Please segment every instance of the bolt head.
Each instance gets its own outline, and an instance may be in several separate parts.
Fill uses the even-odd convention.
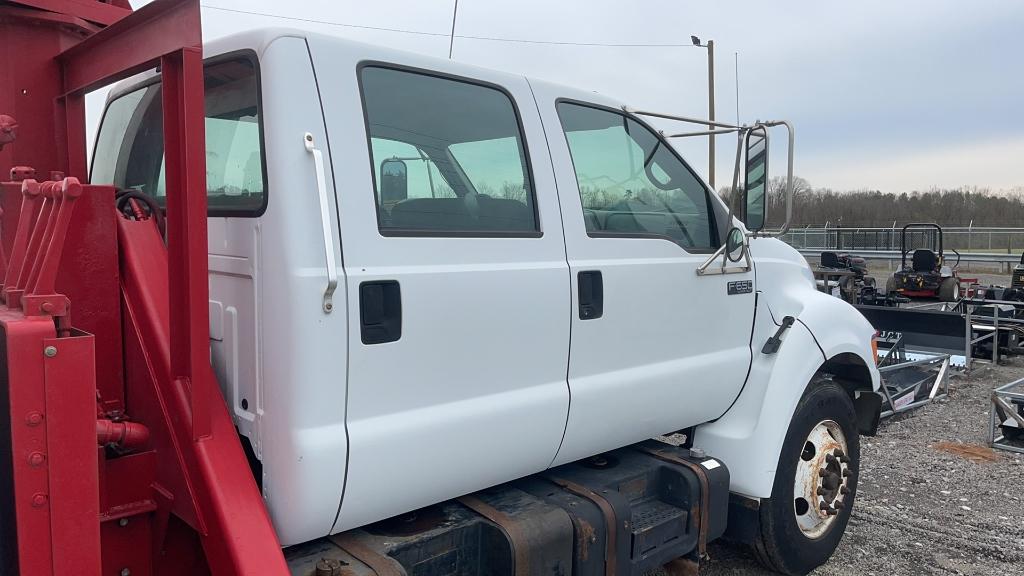
[[[28,462],[31,466],[36,467],[42,465],[45,461],[45,455],[42,453],[37,451],[30,454],[28,458]]]
[[[129,519],[127,518],[123,518],[119,519],[118,523],[120,527],[126,527],[129,523]]]
[[[49,358],[55,357],[57,354],[57,348],[54,346],[46,346],[44,349],[44,355]]]
[[[130,576],[131,572],[129,568],[123,568],[120,572],[120,576]]]
[[[32,411],[27,414],[25,419],[26,425],[30,427],[34,427],[40,425],[43,420],[43,416],[41,412],[36,411]]]
[[[46,494],[41,493],[37,493],[33,495],[31,502],[33,507],[37,508],[41,508],[47,504],[48,498]]]

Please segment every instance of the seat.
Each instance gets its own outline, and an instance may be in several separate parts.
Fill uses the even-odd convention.
[[[481,230],[514,232],[519,231],[529,231],[535,229],[535,218],[532,210],[523,202],[517,200],[504,198],[497,198],[482,195],[478,196],[479,212],[477,225]]]
[[[820,253],[820,265],[824,268],[844,268],[837,253],[829,251]]]
[[[390,213],[390,227],[399,229],[422,230],[466,230],[472,228],[472,221],[465,204],[461,198],[414,198],[401,201],[393,206]]]
[[[934,272],[938,267],[938,257],[933,251],[926,249],[918,249],[913,252],[912,265],[913,271],[918,272]]]

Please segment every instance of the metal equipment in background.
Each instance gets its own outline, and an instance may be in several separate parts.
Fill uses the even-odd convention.
[[[938,298],[946,303],[958,300],[961,294],[960,281],[957,274],[957,268],[960,262],[960,255],[956,250],[950,249],[956,256],[956,262],[951,266],[947,265],[943,241],[943,230],[937,223],[912,223],[903,227],[901,234],[901,250],[902,256],[900,270],[896,271],[886,284],[886,293],[895,292],[908,297]],[[914,242],[913,237],[918,237],[924,242]],[[911,237],[908,244],[908,233]]]
[[[1024,253],[1022,253],[1020,261],[1015,267],[1012,274],[1011,287],[1012,288],[1024,291]]]
[[[862,292],[867,288],[874,289],[876,282],[875,278],[867,275],[868,271],[866,260],[860,256],[829,251],[825,251],[820,254],[819,266],[812,269],[819,290],[841,298],[852,304],[856,304],[860,302]]]
[[[879,360],[879,370],[883,379],[882,394],[884,398],[880,417],[884,418],[922,406],[936,399],[945,398],[948,394],[948,377],[951,354],[918,352],[911,351],[906,348],[903,334],[892,334],[878,339],[879,351],[886,350]]]
[[[1024,379],[1020,379],[1002,386],[994,390],[991,399],[992,405],[990,409],[990,445],[995,448],[1024,454]]]
[[[975,296],[961,300],[953,310],[964,316],[966,326],[970,329],[971,338],[968,359],[988,356],[994,364],[998,364],[1000,355],[1009,355],[1024,354],[1024,292],[1018,290],[998,287],[975,288]]]

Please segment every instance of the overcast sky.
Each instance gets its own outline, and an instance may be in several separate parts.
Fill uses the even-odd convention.
[[[839,189],[924,190],[934,187],[980,186],[998,190],[1024,190],[1024,115],[1024,76],[1019,59],[1024,53],[1024,1],[866,0],[845,3],[792,0],[783,5],[761,0],[690,2],[666,0],[459,0],[454,59],[583,87],[619,98],[634,106],[702,117],[707,113],[706,50],[692,47],[615,47],[558,45],[486,40],[467,36],[544,41],[627,44],[688,44],[691,33],[715,41],[718,119],[736,119],[734,53],[739,52],[740,120],[783,118],[794,121],[797,131],[796,172],[815,185]],[[454,0],[289,0],[204,0],[204,31],[208,39],[251,27],[278,25],[301,27],[447,58]],[[718,186],[731,179],[735,140],[719,138]],[[413,34],[328,25],[227,11],[239,10],[359,26],[394,28],[435,34]],[[694,166],[707,176],[706,141],[678,145]],[[773,174],[782,174],[783,162],[774,160]],[[783,149],[781,137],[772,141],[776,154]]]

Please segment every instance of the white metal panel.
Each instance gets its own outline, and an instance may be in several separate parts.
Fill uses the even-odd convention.
[[[260,256],[257,285],[260,334],[258,362],[263,398],[258,408],[261,425],[259,452],[263,465],[263,493],[282,545],[295,544],[328,534],[340,504],[347,454],[347,440],[344,425],[347,359],[347,309],[337,305],[329,315],[323,309],[323,296],[328,280],[314,161],[304,145],[304,133],[310,132],[329,158],[330,150],[307,45],[302,38],[280,37],[270,43],[261,54],[262,95],[269,201],[266,213],[255,224]],[[337,227],[332,174],[328,165],[326,174],[333,227]],[[343,284],[334,297],[344,303]],[[339,249],[334,266],[340,270],[342,266]]]
[[[724,416],[715,422],[698,427],[695,436],[695,444],[729,465],[732,491],[755,498],[767,498],[771,495],[780,452],[794,411],[808,384],[825,360],[841,353],[854,353],[870,368],[873,390],[880,384],[869,345],[873,330],[860,313],[842,300],[817,291],[805,260],[794,250],[777,239],[761,238],[750,241],[760,289],[756,326],[753,339],[755,354],[748,381],[737,401]],[[777,354],[765,355],[756,351],[774,334],[785,315],[799,319],[783,337],[783,344]]]
[[[713,419],[725,412],[743,386],[751,358],[749,345],[754,309],[754,293],[727,296],[727,282],[753,280],[753,273],[697,277],[695,270],[708,254],[692,254],[669,240],[648,238],[592,238],[587,235],[575,171],[556,108],[557,99],[567,98],[619,109],[621,105],[594,94],[578,92],[539,82],[531,82],[547,129],[559,189],[572,282],[573,312],[569,379],[572,401],[564,439],[554,466]],[[578,271],[599,270],[603,275],[604,313],[600,319],[581,320],[576,312]]]
[[[341,531],[543,470],[554,457],[565,425],[569,396],[565,378],[569,336],[569,284],[557,198],[542,127],[524,78],[398,52],[352,45],[327,38],[310,38],[332,145],[335,174],[345,175],[339,194],[350,315],[348,393],[349,469],[340,517],[332,530]],[[363,60],[380,61],[484,80],[504,87],[515,98],[522,120],[531,165],[542,236],[537,238],[384,237],[378,232],[371,166],[356,67]],[[365,346],[360,340],[358,285],[373,280],[398,280],[402,291],[402,336],[395,342]],[[409,106],[416,106],[415,95],[409,95]]]

